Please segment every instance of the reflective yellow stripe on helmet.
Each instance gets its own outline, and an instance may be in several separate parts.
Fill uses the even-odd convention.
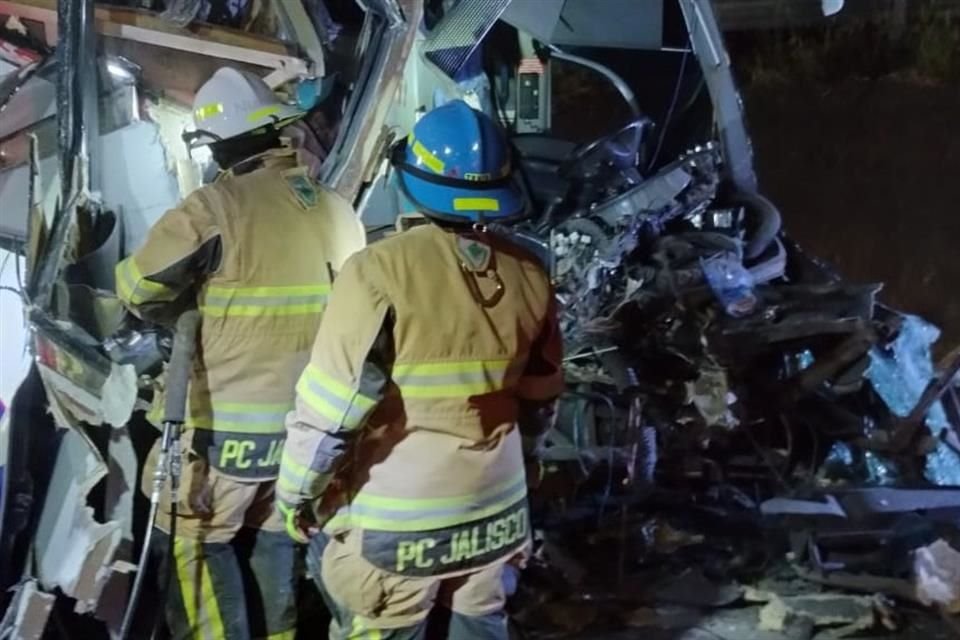
[[[500,203],[497,199],[491,198],[454,198],[453,203],[455,211],[500,211]]]
[[[223,113],[224,108],[222,103],[212,103],[200,107],[195,110],[194,114],[197,121],[201,121],[214,116]]]
[[[280,105],[270,105],[254,110],[247,115],[247,120],[252,123],[264,118],[274,115],[280,111]]]
[[[411,149],[414,155],[429,168],[436,173],[443,174],[445,169],[445,162],[435,155],[420,142],[411,138]]]

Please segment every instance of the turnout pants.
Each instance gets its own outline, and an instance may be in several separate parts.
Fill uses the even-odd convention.
[[[166,605],[166,616],[173,640],[252,640],[262,638],[273,640],[293,640],[296,628],[297,547],[285,532],[284,523],[274,507],[274,481],[242,481],[222,475],[195,456],[185,454],[178,506],[171,577]],[[162,554],[160,576],[165,575],[170,525],[170,504],[166,496],[158,514],[155,553]],[[143,478],[145,489],[150,485],[155,458],[148,461]]]
[[[349,533],[346,539],[339,539],[320,534],[312,539],[307,554],[308,570],[321,591],[332,616],[329,634],[329,640],[508,640],[507,617],[504,611],[506,599],[504,580],[505,562],[452,578],[413,578],[386,572],[365,561]]]

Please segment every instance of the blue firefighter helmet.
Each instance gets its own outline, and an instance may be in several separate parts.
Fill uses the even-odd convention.
[[[394,151],[393,164],[397,172],[397,182],[404,196],[424,215],[450,222],[475,223],[503,221],[519,217],[525,210],[524,198],[512,175],[509,150],[503,131],[485,114],[473,109],[461,100],[455,100],[432,110],[421,118],[408,138]]]

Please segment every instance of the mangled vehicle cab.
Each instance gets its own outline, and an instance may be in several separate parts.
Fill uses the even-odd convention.
[[[567,391],[545,453],[555,482],[535,501],[543,528],[561,512],[601,526],[658,492],[741,497],[742,507],[774,517],[817,514],[834,504],[846,519],[867,511],[881,541],[905,512],[956,508],[960,481],[956,356],[935,367],[929,356],[936,329],[877,303],[879,284],[851,285],[795,245],[783,229],[779,210],[758,188],[747,129],[713,4],[705,0],[282,0],[270,3],[171,0],[152,11],[128,2],[0,0],[0,174],[3,293],[2,475],[0,583],[7,612],[0,629],[17,637],[105,637],[119,634],[135,577],[153,569],[138,562],[147,526],[147,499],[139,490],[146,454],[160,433],[149,414],[173,345],[171,328],[147,324],[125,313],[115,294],[114,266],[141,244],[153,221],[217,173],[208,154],[185,146],[196,88],[220,66],[233,65],[260,75],[286,101],[310,112],[292,145],[311,158],[311,172],[343,198],[344,212],[336,238],[342,259],[367,244],[425,221],[398,200],[389,161],[391,148],[427,110],[458,97],[497,119],[508,131],[530,215],[519,226],[489,229],[510,236],[536,254],[553,278],[565,338]],[[590,74],[621,102],[626,120],[590,123],[604,134],[583,143],[551,127],[560,75]],[[828,561],[832,534],[811,526],[797,549],[822,572],[845,567]],[[155,601],[141,607],[142,626],[151,624]]]

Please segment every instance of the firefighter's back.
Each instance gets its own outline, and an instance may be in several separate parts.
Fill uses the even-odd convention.
[[[214,211],[219,212],[218,226],[222,235],[222,254],[219,267],[202,285],[197,298],[202,314],[200,367],[206,374],[192,378],[189,426],[208,431],[207,458],[224,474],[247,478],[275,477],[278,466],[286,414],[292,407],[295,380],[306,363],[329,292],[334,265],[328,248],[338,214],[349,205],[308,177],[302,167],[268,167],[210,185],[207,195]]]

